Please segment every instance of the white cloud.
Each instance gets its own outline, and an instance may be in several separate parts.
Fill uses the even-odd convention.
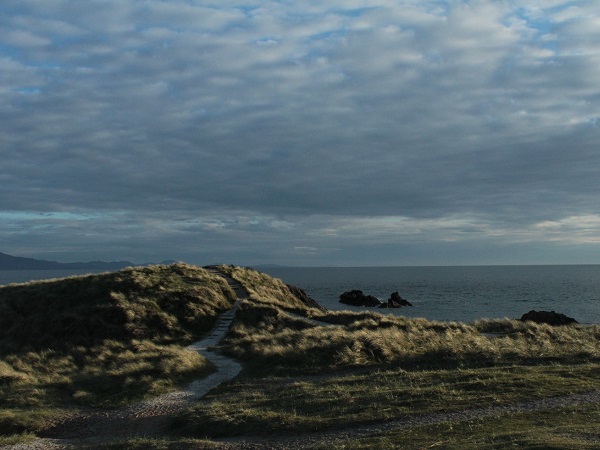
[[[540,232],[539,236],[543,239],[568,244],[600,244],[600,215],[596,214],[589,214],[587,215],[566,217],[555,220],[543,221],[534,225],[533,230]]]
[[[517,3],[482,0],[463,2],[366,0],[339,2],[223,2],[9,1],[0,10],[0,24],[5,31],[0,38],[0,144],[4,150],[0,179],[7,194],[0,199],[0,210],[59,211],[91,208],[97,211],[127,211],[135,228],[157,230],[148,240],[167,232],[184,235],[200,228],[246,239],[273,233],[288,241],[354,236],[375,242],[415,237],[456,242],[465,239],[536,239],[534,223],[597,214],[598,177],[590,176],[599,163],[597,121],[600,95],[599,8],[594,2],[543,1],[533,0]],[[167,218],[185,213],[204,220],[174,223]],[[318,245],[296,241],[296,247],[330,248],[319,240]],[[242,221],[239,213],[260,219],[255,223]],[[305,217],[331,217],[322,223]],[[118,221],[114,235],[127,226]]]

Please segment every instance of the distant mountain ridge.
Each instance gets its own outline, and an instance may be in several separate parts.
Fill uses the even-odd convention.
[[[0,252],[0,270],[60,270],[65,269],[116,270],[135,265],[134,263],[127,261],[115,261],[109,262],[99,261],[62,263],[54,261],[39,260],[34,258],[18,257],[6,254]]]

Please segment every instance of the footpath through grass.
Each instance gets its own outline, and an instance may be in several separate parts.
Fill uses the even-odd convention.
[[[40,432],[57,417],[65,414],[66,409],[79,406],[114,407],[169,391],[193,379],[205,376],[214,370],[206,359],[184,347],[210,330],[219,313],[230,308],[236,295],[222,278],[203,269],[183,264],[126,269],[117,272],[19,284],[0,287],[0,435],[9,440],[16,434]]]
[[[326,312],[306,308],[302,315],[333,324],[320,326],[281,307],[271,292],[261,297],[258,293],[242,306],[235,323],[226,340],[225,352],[245,362],[243,377],[212,392],[205,401],[180,416],[173,425],[175,435],[202,438],[212,438],[239,435],[279,436],[381,423],[407,417],[511,404],[600,390],[600,326],[569,326],[555,327],[509,320],[481,320],[472,324],[437,322],[370,313]],[[554,436],[528,434],[529,421],[504,419],[514,430],[502,429],[504,442],[529,442],[535,449],[535,437],[551,446]],[[377,439],[354,443],[359,448],[383,448],[384,441],[402,443],[401,448],[422,448],[425,442],[432,446],[430,430],[423,432],[421,441],[417,436],[425,427],[415,427],[415,446],[398,437],[406,434],[406,430]],[[585,414],[585,408],[575,409],[565,427],[588,429],[590,421],[599,426],[598,414]],[[235,277],[242,283],[248,278],[251,286],[258,275],[238,269]],[[493,423],[492,418],[478,421],[482,441],[472,438],[472,442],[486,442],[486,423]],[[452,438],[458,442],[467,437],[463,423]],[[550,422],[540,421],[538,428],[542,428]],[[573,446],[580,439],[573,434]],[[597,411],[596,404],[589,411]],[[539,417],[552,417],[545,413]]]
[[[372,313],[324,312],[297,296],[281,281],[249,269],[222,265],[220,269],[241,283],[251,296],[243,302],[221,350],[243,362],[244,369],[240,377],[215,389],[202,401],[174,418],[169,436],[127,439],[102,448],[218,448],[217,439],[238,436],[276,438],[386,423],[404,418],[514,404],[600,390],[600,326],[548,326],[509,320],[481,320],[474,323],[437,322]],[[209,329],[218,313],[230,307],[234,294],[222,278],[194,266],[176,265],[125,271],[82,279],[0,288],[0,331],[0,362],[0,436],[0,444],[19,438],[18,433],[38,433],[51,416],[75,405],[114,406],[169,390],[188,379],[211,371],[200,357],[192,355],[183,347]],[[588,404],[580,406],[420,425],[321,446],[340,449],[429,448],[460,449],[551,448],[599,448],[600,405]]]

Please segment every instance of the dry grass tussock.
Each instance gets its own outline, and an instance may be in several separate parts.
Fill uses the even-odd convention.
[[[479,321],[473,324],[439,322],[370,313],[332,312],[321,314],[322,318],[340,326],[318,326],[300,318],[291,316],[275,306],[254,307],[246,304],[227,340],[229,354],[243,360],[254,370],[305,371],[328,370],[343,367],[360,367],[380,365],[391,365],[410,368],[453,367],[481,366],[525,362],[531,363],[599,360],[600,356],[600,326],[567,326],[557,327],[509,320],[491,321]],[[311,315],[319,319],[319,313],[315,312]]]
[[[214,369],[203,357],[184,347],[210,329],[219,313],[230,308],[236,295],[222,278],[198,267],[182,264],[123,269],[119,272],[90,275],[12,285],[0,287],[0,435],[36,431],[35,417],[47,416],[40,411],[77,405],[114,406],[171,390],[178,385],[208,374]]]
[[[309,318],[299,317],[273,303],[249,300],[242,305],[226,341],[225,351],[245,362],[244,376],[208,395],[206,399],[178,417],[173,424],[174,432],[184,436],[211,437],[251,434],[281,434],[306,433],[337,427],[352,427],[407,417],[481,408],[485,405],[506,405],[597,390],[600,361],[600,326],[575,326],[558,327],[508,320],[483,320],[472,323],[440,322],[383,315],[373,312],[322,312],[308,309]],[[379,441],[372,448],[403,448],[412,441],[401,438],[403,431],[393,445],[381,446]],[[468,431],[455,438],[459,443],[472,436]],[[320,325],[311,319],[316,319],[336,325]],[[425,445],[409,446],[405,448],[424,448],[438,440]],[[520,431],[518,421],[511,432]],[[576,420],[586,421],[587,415]]]
[[[292,294],[290,290],[282,280],[274,278],[250,268],[244,268],[236,266],[222,265],[219,269],[240,283],[248,292],[251,300],[258,303],[273,305],[302,314],[306,314],[308,310],[314,309],[308,307]]]
[[[7,352],[12,344],[16,350],[28,346],[33,349],[44,348],[70,347],[74,345],[94,345],[106,339],[128,340],[133,339],[150,339],[168,342],[190,342],[194,337],[210,328],[218,313],[229,308],[235,299],[235,294],[223,279],[201,268],[182,264],[167,266],[155,266],[125,269],[118,272],[83,276],[13,285],[0,288],[0,352]]]
[[[0,410],[0,436],[37,431],[45,427],[45,419],[61,413],[55,408],[65,408],[77,405],[113,407],[125,402],[141,399],[171,390],[177,385],[209,374],[213,367],[197,353],[175,345],[160,345],[147,341],[134,341],[128,343],[109,341],[95,347],[77,347],[67,354],[50,350],[7,356],[0,366],[0,396],[2,403]]]
[[[500,320],[480,320],[472,324],[449,322],[440,322],[386,315],[375,312],[326,312],[307,307],[292,294],[284,283],[252,269],[221,265],[221,270],[240,282],[250,292],[250,300],[245,302],[226,341],[228,353],[246,362],[247,368],[261,372],[279,370],[284,372],[329,370],[342,367],[360,367],[380,365],[397,365],[403,367],[461,367],[519,363],[525,361],[534,362],[595,360],[600,357],[600,326],[568,326],[558,327],[506,319]],[[298,314],[337,326],[319,326],[287,312]]]

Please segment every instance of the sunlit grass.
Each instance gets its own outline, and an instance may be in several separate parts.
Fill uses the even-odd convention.
[[[235,298],[235,294],[223,279],[201,268],[184,264],[167,266],[154,266],[125,269],[119,272],[72,277],[66,279],[41,281],[6,286],[0,288],[0,352],[6,352],[12,347],[21,350],[28,346],[34,349],[78,345],[93,345],[105,340],[148,339],[177,342],[189,342],[196,336],[209,329],[220,311],[230,308]]]
[[[48,423],[49,411],[57,408],[83,406],[117,406],[170,391],[194,379],[205,376],[215,369],[204,357],[184,347],[209,331],[219,313],[231,307],[236,295],[222,278],[203,269],[185,264],[127,269],[113,273],[99,274],[11,285],[0,288],[0,435],[36,433]]]
[[[296,316],[291,316],[275,306],[247,304],[241,311],[226,341],[228,353],[246,362],[248,369],[265,372],[290,373],[302,372],[308,373],[341,368],[387,365],[394,364],[408,369],[413,368],[489,366],[525,362],[533,364],[559,362],[599,360],[600,356],[600,326],[553,326],[515,321],[501,321],[496,326],[490,321],[472,323],[440,322],[391,316],[374,313],[364,314],[345,313],[337,315],[338,326],[319,326]],[[329,320],[336,315],[328,313],[323,316]],[[504,331],[490,335],[491,329]],[[319,318],[318,313],[313,313],[313,317]]]
[[[223,265],[219,269],[241,283],[248,292],[252,300],[261,303],[269,304],[303,313],[309,309],[296,297],[292,294],[287,286],[282,280],[271,277],[254,269]]]

